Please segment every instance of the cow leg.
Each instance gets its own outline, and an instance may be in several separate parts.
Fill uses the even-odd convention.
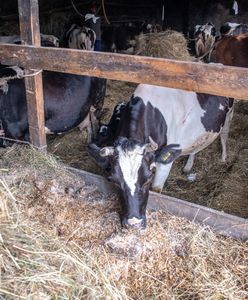
[[[161,193],[166,180],[168,177],[173,162],[172,162],[168,164],[166,164],[156,163],[156,170],[152,185],[152,190],[156,192]]]
[[[231,121],[233,117],[233,106],[227,114],[224,125],[220,133],[220,136],[222,148],[222,156],[221,158],[224,163],[226,160],[227,154],[226,147],[226,143],[228,138],[230,127]]]
[[[96,134],[98,129],[98,121],[96,118],[95,113],[94,115],[95,110],[92,106],[90,109],[90,111],[86,117],[78,126],[80,130],[81,131],[85,129],[86,129],[87,133],[87,143],[89,143],[91,142],[93,137],[97,135]]]
[[[187,162],[184,168],[183,167],[183,172],[187,174],[188,173],[190,172],[193,166],[195,155],[196,154],[190,154],[188,158]]]

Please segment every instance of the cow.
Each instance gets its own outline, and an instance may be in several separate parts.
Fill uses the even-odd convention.
[[[248,33],[248,25],[246,24],[241,24],[228,22],[224,24],[220,27],[220,33],[221,37],[223,37],[232,35],[237,35],[245,33]]]
[[[127,227],[134,226],[140,228],[146,226],[146,211],[149,189],[151,185],[154,191],[161,192],[168,176],[173,163],[181,155],[193,155],[208,146],[221,134],[222,143],[226,142],[232,111],[233,101],[225,97],[198,93],[162,87],[140,84],[127,104],[115,133],[114,143],[104,147],[98,147],[96,143],[89,144],[88,149],[90,154],[104,167],[110,167],[112,180],[119,186],[122,194],[122,225]],[[153,168],[156,172],[153,177]]]
[[[46,133],[61,133],[69,130],[77,126],[88,117],[92,107],[101,105],[102,107],[106,88],[106,80],[100,78],[53,72],[43,71],[43,87],[45,110],[45,117]],[[3,127],[5,137],[15,139],[28,141],[29,137],[27,111],[25,86],[23,79],[16,79],[8,81],[8,88],[7,93],[5,87],[0,93],[0,121]],[[12,78],[17,78],[22,77],[17,72],[20,68],[1,66],[0,75],[2,80],[7,78],[7,74],[11,74]],[[91,40],[92,36],[87,36],[87,39],[92,41],[93,45],[95,40]],[[85,45],[91,45],[87,41]]]
[[[133,54],[133,47],[135,46],[136,42],[135,38],[141,34],[159,32],[163,30],[159,24],[154,24],[156,25],[151,24],[146,21],[142,22],[131,22],[117,26],[113,26],[104,28],[102,32],[102,39],[103,47],[104,51],[109,52],[118,52],[122,53]]]
[[[248,33],[244,34],[223,37],[221,40],[217,41],[215,45],[214,50],[211,56],[211,62],[221,63],[221,64],[240,67],[248,67],[248,59],[247,55],[248,51]]]
[[[43,34],[41,32],[40,36],[41,40],[41,46],[50,47],[59,47],[59,39],[53,35],[49,35]],[[21,44],[21,39],[19,35],[15,35],[11,36],[0,36],[0,44],[4,43],[17,44]]]
[[[98,130],[96,138],[94,139],[94,143],[101,147],[107,143],[113,144],[114,140],[117,127],[118,128],[121,118],[126,106],[126,104],[123,100],[123,102],[118,103],[114,108],[112,115],[108,124],[105,124],[101,123]]]
[[[91,29],[85,26],[80,26],[74,23],[70,25],[67,25],[67,29],[65,29],[65,31],[61,39],[60,43],[62,47],[67,48],[77,49],[86,50],[94,50],[95,40],[96,40],[96,36],[95,32]]]
[[[197,58],[198,57],[202,57],[206,55],[207,56],[211,51],[215,42],[216,38],[216,30],[214,26],[211,22],[209,22],[204,25],[196,25],[194,31],[195,50]]]

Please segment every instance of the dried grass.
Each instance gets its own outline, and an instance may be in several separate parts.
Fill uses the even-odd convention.
[[[142,34],[137,37],[136,41],[136,45],[134,50],[134,54],[139,55],[171,59],[189,61],[193,60],[188,51],[187,45],[187,41],[182,33],[175,31],[171,30],[167,30],[162,32],[156,33]]]
[[[106,199],[92,186],[85,186],[81,179],[69,173],[51,156],[44,155],[26,147],[14,146],[16,147],[1,152],[1,170],[0,189],[0,254],[0,294],[3,299],[204,299],[246,299],[248,295],[248,244],[215,235],[209,228],[200,226],[180,218],[170,216],[163,212],[148,212],[148,228],[143,231],[128,231],[121,228],[118,215],[119,206],[115,198]],[[33,163],[38,169],[34,172]]]

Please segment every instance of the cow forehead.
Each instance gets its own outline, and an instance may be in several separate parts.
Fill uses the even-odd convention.
[[[123,175],[123,179],[126,184],[129,188],[132,196],[134,196],[135,191],[136,187],[136,183],[138,182],[138,173],[142,163],[143,156],[144,146],[136,145],[131,149],[124,149],[121,145],[116,148],[118,152],[118,162]]]

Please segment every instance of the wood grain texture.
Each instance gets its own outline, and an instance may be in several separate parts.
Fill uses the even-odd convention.
[[[207,64],[191,62],[186,62],[171,60],[111,53],[94,52],[78,50],[14,45],[4,44],[0,46],[0,56],[3,63],[22,66],[28,68],[38,68],[53,71],[78,74],[139,83],[143,83],[182,89],[186,90],[225,96],[248,100],[248,95],[247,91],[248,83],[248,69],[244,68],[225,66],[218,64]]]
[[[33,145],[39,149],[46,150],[46,138],[44,126],[44,102],[43,93],[42,74],[40,74],[33,76],[25,78],[26,94],[28,113],[29,129],[30,139]],[[38,46],[40,46],[39,12],[38,5],[38,0],[18,0],[19,17],[21,40],[22,44],[26,45],[27,44]],[[36,66],[33,66],[24,71],[26,75],[37,71]]]

